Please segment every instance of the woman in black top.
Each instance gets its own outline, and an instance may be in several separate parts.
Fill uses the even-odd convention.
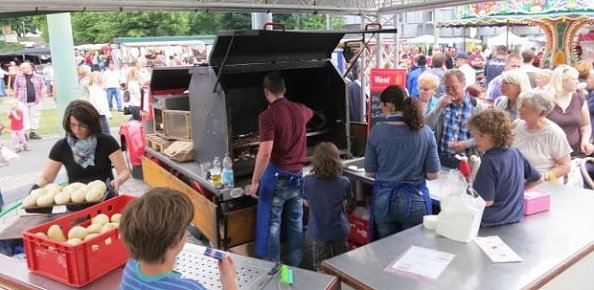
[[[102,133],[98,111],[87,101],[75,100],[68,105],[64,112],[63,127],[66,132],[65,138],[58,140],[51,149],[48,160],[36,184],[41,187],[54,181],[62,165],[66,168],[69,183],[77,182],[88,183],[94,180],[105,181],[109,179],[114,191],[118,193],[120,185],[128,179],[130,174],[119,145],[113,137]],[[113,178],[112,165],[116,168],[117,178]]]

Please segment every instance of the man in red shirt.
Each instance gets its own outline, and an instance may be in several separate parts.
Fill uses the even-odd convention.
[[[265,77],[263,83],[265,97],[269,103],[269,107],[259,115],[259,136],[260,142],[249,194],[253,197],[258,199],[258,214],[255,247],[255,253],[260,257],[267,260],[276,262],[280,261],[280,229],[282,224],[286,229],[289,252],[286,264],[298,267],[301,261],[303,244],[303,233],[302,222],[303,210],[302,201],[299,195],[303,164],[306,157],[306,125],[313,115],[312,110],[303,105],[289,101],[284,96],[286,89],[283,77],[277,72],[270,72]],[[280,223],[284,213],[286,219]]]

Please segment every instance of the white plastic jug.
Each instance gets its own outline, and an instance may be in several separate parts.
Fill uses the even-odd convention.
[[[446,199],[441,201],[441,211],[438,216],[436,230],[437,233],[451,240],[462,242],[468,242],[472,240],[477,236],[485,205],[485,201],[471,189],[469,189],[471,194],[462,193],[454,195]]]

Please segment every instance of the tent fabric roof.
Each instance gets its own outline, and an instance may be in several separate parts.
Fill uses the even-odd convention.
[[[92,11],[217,11],[269,12],[278,13],[280,12],[291,13],[296,12],[358,14],[383,14],[430,9],[481,2],[487,2],[487,0],[459,0],[454,3],[450,0],[270,0],[266,1],[256,0],[203,0],[199,1],[191,0],[172,0],[168,1],[162,0],[149,1],[141,0],[124,0],[120,1],[106,0],[89,0],[83,1],[61,0],[27,1],[0,0],[0,16],[10,17],[37,14],[43,14],[61,12]]]

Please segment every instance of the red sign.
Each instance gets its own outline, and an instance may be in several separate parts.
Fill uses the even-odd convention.
[[[368,131],[378,122],[382,121],[384,117],[380,104],[380,96],[383,90],[389,86],[393,85],[397,85],[403,88],[406,88],[406,83],[407,71],[404,69],[372,69],[370,76],[370,95],[368,107],[368,112],[367,116],[368,120]]]
[[[402,87],[402,88],[406,88],[406,83],[407,71],[404,69],[372,69],[370,76],[370,91],[383,91],[387,87],[391,85],[398,85]]]

